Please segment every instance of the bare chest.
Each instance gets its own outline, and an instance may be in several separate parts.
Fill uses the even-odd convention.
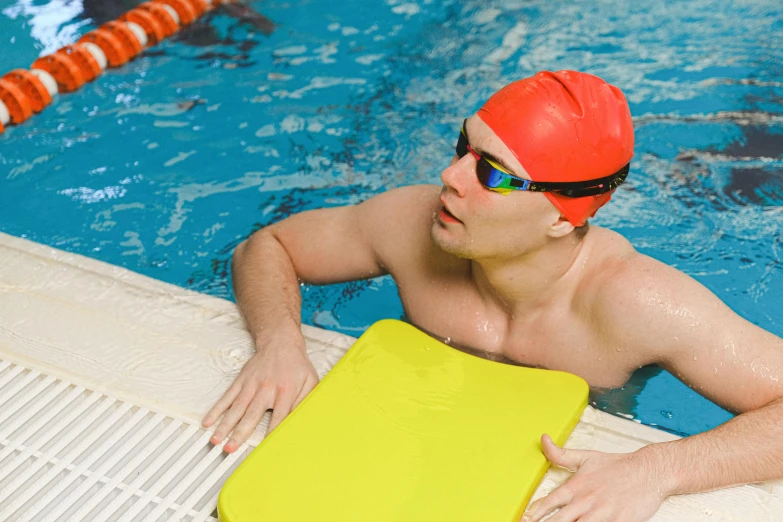
[[[433,280],[428,283],[399,284],[400,295],[408,320],[419,328],[455,348],[481,357],[506,363],[564,371],[581,376],[593,387],[613,388],[622,386],[635,368],[632,354],[625,348],[609,346],[584,320],[577,317],[565,306],[537,313],[535,318],[512,321],[507,316],[488,309],[471,285]]]

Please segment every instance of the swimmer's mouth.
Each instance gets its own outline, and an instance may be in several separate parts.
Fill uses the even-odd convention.
[[[447,222],[452,222],[463,223],[451,213],[445,205],[442,205],[439,213],[439,217],[442,221]]]

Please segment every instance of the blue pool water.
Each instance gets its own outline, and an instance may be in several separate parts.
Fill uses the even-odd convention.
[[[781,255],[783,247],[783,65],[783,7],[763,0],[717,4],[704,0],[640,3],[629,0],[560,2],[542,0],[466,1],[397,0],[359,1],[290,0],[249,3],[257,14],[221,11],[73,94],[61,96],[43,113],[0,136],[0,230],[125,267],[170,283],[231,299],[228,268],[232,248],[255,229],[301,210],[354,203],[393,187],[416,183],[439,183],[439,172],[450,159],[457,125],[503,84],[543,69],[577,69],[597,74],[625,90],[635,119],[637,149],[628,181],[593,222],[625,234],[639,250],[694,276],[740,314],[778,335],[783,334]],[[139,2],[1,0],[0,5],[0,71],[25,66]],[[731,417],[663,371],[646,367],[623,389],[593,397],[597,406],[684,435],[711,428]],[[403,315],[392,279],[381,279],[322,287],[304,287],[303,322],[357,336],[376,319]]]

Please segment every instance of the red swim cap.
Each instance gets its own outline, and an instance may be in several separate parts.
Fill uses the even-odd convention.
[[[492,96],[476,113],[509,148],[533,181],[583,181],[612,175],[630,162],[633,153],[634,137],[633,124],[628,104],[620,89],[593,75],[572,71],[565,70],[556,72],[543,71],[532,77],[511,83]],[[574,226],[580,226],[611,198],[612,191],[600,195],[572,198],[550,192],[544,193],[555,206]]]

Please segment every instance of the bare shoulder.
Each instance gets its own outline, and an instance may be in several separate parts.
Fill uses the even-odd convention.
[[[440,187],[433,185],[411,185],[387,191],[360,204],[361,212],[356,218],[363,220],[364,235],[369,238],[380,262],[393,275],[400,268],[408,265],[416,259],[429,254],[433,248],[430,232],[435,214],[440,206]]]
[[[359,207],[363,207],[365,213],[370,213],[372,217],[382,218],[383,216],[396,218],[398,223],[420,222],[423,218],[431,219],[432,214],[439,205],[440,188],[435,185],[410,185],[389,190],[373,197],[359,204]]]
[[[659,364],[698,392],[725,408],[737,412],[758,408],[783,395],[783,340],[739,316],[706,287],[685,273],[640,253],[631,248],[620,248],[621,241],[608,241],[611,236],[604,236],[605,242],[597,242],[597,258],[586,278],[591,279],[582,301],[586,315],[604,345],[613,353],[618,353],[632,369],[645,364]]]
[[[600,290],[596,291],[592,319],[601,331],[604,342],[633,358],[636,365],[656,363],[662,366],[698,392],[725,408],[735,412],[743,412],[760,407],[783,395],[783,340],[738,315],[706,287],[685,273],[634,251],[612,260],[603,271]]]
[[[677,308],[682,314],[684,309],[696,306],[703,310],[704,305],[708,304],[714,307],[725,306],[712,292],[690,276],[677,269],[633,249],[608,262],[602,278],[603,284],[600,291],[596,293],[596,302],[614,311],[618,309],[633,311],[663,312],[668,313]]]
[[[736,316],[721,300],[700,283],[688,275],[668,265],[638,252],[623,238],[617,233],[616,248],[605,249],[610,252],[597,263],[594,280],[590,286],[590,307],[592,319],[612,342],[624,345],[631,345],[640,351],[645,363],[660,363],[668,357],[668,347],[681,346],[689,332],[697,332],[696,326]]]

